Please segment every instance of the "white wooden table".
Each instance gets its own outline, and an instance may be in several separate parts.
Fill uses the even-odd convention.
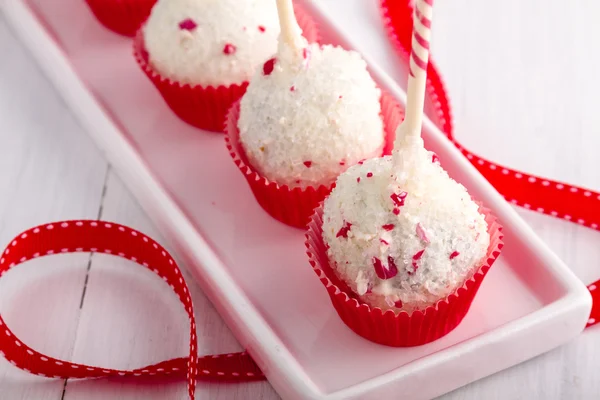
[[[468,148],[500,163],[531,172],[600,190],[600,115],[598,111],[600,87],[600,47],[597,40],[600,36],[600,3],[593,0],[580,0],[569,5],[559,0],[454,1],[437,3],[434,27],[433,54],[446,79],[453,101],[458,137]],[[46,259],[10,271],[0,282],[0,312],[14,331],[30,346],[56,357],[110,367],[135,367],[184,354],[186,343],[184,316],[175,298],[153,276],[138,268],[124,268],[117,259],[79,255]],[[69,111],[0,15],[0,244],[5,244],[13,235],[34,225],[58,219],[99,218],[130,225],[161,241],[153,226]],[[600,376],[597,371],[600,357],[600,328],[593,328],[566,346],[448,394],[443,399],[600,399]],[[0,399],[70,399],[184,399],[185,382],[129,382],[116,379],[84,382],[47,380],[26,374],[0,358]],[[533,228],[586,283],[600,277],[600,234],[537,214],[520,211]],[[198,288],[189,279],[196,308],[201,353],[234,351],[241,348]],[[238,385],[199,385],[197,399],[278,399],[268,382]],[[378,24],[378,16],[373,12],[364,14]]]

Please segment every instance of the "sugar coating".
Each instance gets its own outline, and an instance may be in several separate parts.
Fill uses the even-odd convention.
[[[397,164],[391,156],[367,160],[362,164],[350,168],[337,179],[335,188],[324,203],[323,226],[323,239],[329,247],[328,254],[332,266],[336,272],[363,301],[374,307],[410,312],[427,308],[455,291],[478,269],[486,255],[490,241],[486,222],[465,188],[450,178],[445,170],[437,163],[431,160],[436,158],[422,146],[422,142],[419,137],[410,150],[405,148],[395,153]]]
[[[307,45],[304,40],[301,55],[282,43],[276,57],[255,73],[241,102],[240,117],[238,123],[241,143],[251,164],[263,176],[282,185],[301,187],[333,184],[337,176],[349,166],[363,159],[381,155],[384,142],[383,124],[381,119],[380,92],[367,70],[367,65],[358,53],[331,46]]]
[[[149,55],[149,60],[153,68],[162,75],[177,82],[206,86],[239,84],[249,80],[255,69],[277,50],[277,39],[280,30],[275,0],[158,0],[153,9],[143,30],[145,47]]]

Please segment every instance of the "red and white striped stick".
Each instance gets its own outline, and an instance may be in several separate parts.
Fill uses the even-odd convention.
[[[427,73],[431,32],[431,23],[433,11],[433,4],[434,0],[416,0],[414,5],[412,47],[409,65],[409,75],[407,93],[407,99],[405,119],[403,123],[398,128],[394,147],[398,149],[401,141],[407,135],[420,136],[423,117],[426,87]]]

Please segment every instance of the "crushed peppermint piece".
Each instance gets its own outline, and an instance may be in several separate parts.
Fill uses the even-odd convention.
[[[194,20],[190,19],[192,18],[187,18],[179,23],[179,28],[182,30],[192,31],[193,30],[197,27],[197,25]]]
[[[344,223],[336,235],[336,237],[339,237],[348,238],[348,233],[350,230],[352,226],[352,224],[346,221],[344,221]]]
[[[366,294],[368,287],[368,280],[365,279],[362,271],[359,271],[359,272],[355,281],[357,285],[357,294],[362,296],[362,295]]]
[[[390,296],[386,296],[385,299],[386,304],[390,307],[393,307],[394,306],[394,302]]]
[[[421,250],[413,255],[412,259],[415,260],[420,260],[423,255],[425,250],[423,250],[425,249]]]
[[[397,275],[397,269],[395,263],[389,264],[386,268],[378,257],[373,257],[373,264],[376,274],[380,279],[385,280],[392,278]]]
[[[359,281],[358,283],[357,281],[357,293],[360,297],[361,296],[367,293],[368,289],[368,284],[363,281]]]
[[[408,193],[404,191],[403,191],[399,193],[393,193],[390,197],[394,203],[397,207],[401,207],[404,206],[406,197],[407,197]]]
[[[460,255],[461,254],[457,251],[453,251],[450,256],[449,259],[451,260]]]
[[[310,168],[312,165],[312,161],[305,161],[303,164],[308,168]]]
[[[412,261],[412,265],[414,269],[414,271],[413,272],[409,271],[409,275],[411,275],[417,271],[419,267],[416,261]]]
[[[422,250],[413,255],[412,260],[413,258],[412,265],[414,269],[414,272],[415,274],[419,267],[416,261],[420,260],[425,250],[424,249]]]
[[[224,46],[223,51],[223,53],[227,55],[233,54],[236,52],[237,48],[232,44],[228,43]]]
[[[438,164],[440,164],[439,157],[438,158],[437,154],[433,153],[432,156],[432,163],[440,165]]]
[[[263,74],[266,76],[268,76],[273,72],[276,61],[276,58],[271,58],[264,63],[263,68]]]
[[[388,256],[388,264],[390,271],[396,271],[397,274],[397,267],[394,259],[392,256]]]
[[[383,229],[387,231],[389,231],[393,230],[395,225],[393,224],[386,224],[382,226]]]
[[[430,242],[424,229],[421,224],[422,223],[417,223],[416,230],[416,234],[419,238],[421,240],[426,243],[430,243]]]

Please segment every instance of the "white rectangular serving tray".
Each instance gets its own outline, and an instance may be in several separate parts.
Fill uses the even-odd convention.
[[[153,220],[188,263],[193,274],[240,341],[247,348],[279,394],[285,399],[430,399],[549,350],[573,338],[585,328],[592,302],[587,289],[515,213],[514,211],[452,145],[430,120],[425,121],[424,135],[428,148],[436,152],[449,173],[494,211],[504,227],[506,245],[479,292],[467,317],[456,330],[434,343],[412,348],[390,348],[370,343],[351,332],[336,315],[326,293],[306,261],[303,232],[274,221],[258,206],[245,182],[226,151],[222,135],[199,131],[178,120],[137,66],[131,52],[131,41],[104,29],[93,17],[83,0],[0,0],[0,5],[14,30],[31,50],[32,54]],[[396,58],[381,45],[385,37],[352,12],[346,0],[303,0],[304,4],[319,24],[324,41],[370,52],[373,58],[363,52],[378,83],[404,104],[405,95],[398,84],[372,62],[375,58],[399,79],[403,79]],[[361,43],[353,43],[343,30],[351,30]]]

